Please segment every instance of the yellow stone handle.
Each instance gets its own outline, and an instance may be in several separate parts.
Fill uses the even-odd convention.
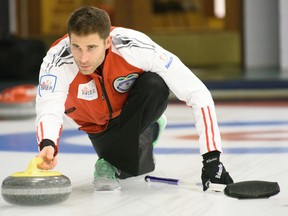
[[[43,162],[43,159],[39,157],[36,157],[31,160],[30,161],[30,162],[25,172],[31,174],[39,172],[39,170],[37,166]]]
[[[31,160],[26,170],[27,171],[21,172],[17,172],[12,174],[11,176],[16,177],[24,177],[47,176],[58,176],[63,175],[59,172],[55,171],[49,171],[38,169],[37,165],[41,164],[43,161],[43,159],[39,157],[36,157]]]

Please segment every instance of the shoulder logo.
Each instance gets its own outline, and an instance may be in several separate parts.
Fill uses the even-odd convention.
[[[95,80],[92,80],[87,83],[81,84],[79,84],[78,89],[78,93],[77,98],[78,98],[90,101],[98,98],[98,95],[95,82],[93,81]]]
[[[53,75],[44,75],[40,77],[40,82],[38,88],[38,92],[41,97],[47,94],[54,92],[55,87],[56,85],[57,77]]]
[[[113,85],[116,91],[120,93],[124,93],[128,91],[133,84],[139,76],[139,74],[135,73],[131,73],[133,74],[130,74],[125,77],[119,77],[114,80]]]
[[[173,61],[173,57],[172,55],[168,56],[166,53],[162,53],[159,57],[160,59],[163,63],[166,69],[170,69],[169,68]]]

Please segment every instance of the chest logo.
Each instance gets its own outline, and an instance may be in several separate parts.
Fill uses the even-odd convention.
[[[92,80],[87,83],[81,84],[79,84],[78,89],[78,93],[77,98],[86,100],[90,101],[98,98],[98,95],[96,87],[94,80]]]
[[[120,93],[124,93],[128,91],[133,84],[139,76],[139,74],[135,73],[131,73],[133,74],[130,74],[125,77],[118,77],[118,78],[114,80],[113,85],[116,91]]]

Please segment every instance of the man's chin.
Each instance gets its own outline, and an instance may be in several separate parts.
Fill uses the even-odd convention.
[[[89,75],[93,73],[95,71],[89,71],[91,70],[87,71],[89,70],[85,71],[87,70],[80,70],[80,73],[84,75]]]

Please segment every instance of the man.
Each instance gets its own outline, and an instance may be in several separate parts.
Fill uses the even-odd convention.
[[[38,157],[43,158],[44,162],[39,165],[39,169],[53,169],[57,163],[58,144],[61,133],[64,113],[78,125],[79,129],[87,133],[98,156],[95,166],[94,177],[94,184],[95,190],[117,190],[121,188],[118,180],[147,173],[154,170],[153,149],[166,125],[166,118],[163,114],[167,106],[170,89],[181,100],[191,107],[195,118],[195,122],[199,137],[200,150],[203,157],[202,182],[205,191],[209,181],[216,183],[226,184],[233,183],[232,179],[220,161],[221,140],[215,112],[214,103],[210,93],[204,85],[175,55],[167,51],[155,43],[145,34],[129,29],[117,27],[111,27],[110,19],[106,12],[98,8],[84,6],[73,12],[68,21],[67,28],[68,35],[63,36],[52,45],[43,61],[41,66],[36,107],[37,115],[36,119],[37,131],[37,137],[40,151]]]

